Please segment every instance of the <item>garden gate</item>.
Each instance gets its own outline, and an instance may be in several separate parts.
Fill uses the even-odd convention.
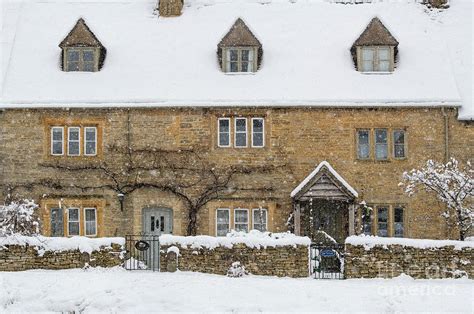
[[[318,244],[311,244],[310,249],[310,260],[311,274],[314,278],[319,279],[344,279],[344,273],[343,275],[344,265],[344,244],[332,244],[328,245]]]
[[[136,235],[125,235],[126,243],[126,253],[124,265],[125,269],[130,270],[143,270],[160,271],[160,250],[159,235],[141,234]]]

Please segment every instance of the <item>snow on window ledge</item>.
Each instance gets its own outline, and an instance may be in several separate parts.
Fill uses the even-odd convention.
[[[393,74],[393,72],[389,71],[369,71],[363,72],[365,71],[360,71],[361,74],[368,75],[386,75]]]

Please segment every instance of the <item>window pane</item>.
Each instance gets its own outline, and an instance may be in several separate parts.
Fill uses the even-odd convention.
[[[245,61],[249,61],[249,50],[243,50],[241,51],[242,55],[242,59],[240,60]]]
[[[387,237],[388,235],[388,208],[384,207],[379,207],[381,208],[377,208],[378,212],[377,214],[378,226],[378,236]]]
[[[86,154],[89,155],[95,155],[96,153],[96,147],[95,142],[87,142],[86,145]]]
[[[375,132],[375,140],[376,144],[375,147],[375,151],[376,159],[387,159],[388,155],[387,136],[387,130],[385,129],[376,129]]]
[[[249,72],[249,63],[247,62],[242,62],[241,65],[241,72]]]
[[[69,142],[68,145],[68,154],[71,155],[79,155],[80,153],[80,143],[78,142]]]
[[[63,216],[63,212],[61,208],[53,208],[52,207],[50,216],[51,230],[51,236],[55,237],[56,236],[62,236],[64,235]]]
[[[229,132],[230,128],[230,120],[226,119],[225,120],[223,119],[224,120],[219,120],[219,132]]]
[[[394,209],[394,236],[397,237],[403,237],[404,233],[403,218],[403,208],[399,207],[398,207]]]
[[[53,140],[56,141],[62,141],[63,137],[63,133],[62,128],[54,128],[52,129],[53,135]]]
[[[73,62],[69,61],[68,63],[67,61],[67,71],[79,71],[79,62]]]
[[[83,61],[94,61],[94,52],[90,50],[85,50],[87,51],[83,51]]]
[[[230,216],[229,210],[225,209],[226,210],[219,210],[218,208],[216,215],[217,236],[225,236],[229,231],[230,223],[230,219],[229,214]]]
[[[252,124],[253,122],[253,131],[256,132],[263,132],[263,119],[253,119]]]
[[[235,222],[238,223],[247,223],[248,221],[248,217],[247,210],[240,210],[236,209],[235,212]]]
[[[79,235],[79,209],[75,208],[69,208],[68,211],[68,235],[71,236]]]
[[[387,72],[390,71],[390,62],[388,61],[379,61],[379,68],[378,70],[383,72]]]
[[[238,63],[236,62],[231,62],[230,65],[230,72],[238,72]]]
[[[63,143],[61,142],[53,142],[53,154],[62,154],[63,152]]]
[[[94,63],[90,62],[85,62],[84,65],[83,71],[93,72],[94,70]]]
[[[369,131],[367,130],[359,130],[358,133],[358,158],[369,158],[370,151],[369,146]]]
[[[373,62],[371,61],[363,61],[362,64],[362,71],[366,72],[370,72],[374,70],[373,66]]]
[[[253,224],[254,224],[253,228],[262,232],[267,231],[267,213],[266,209],[255,209],[253,212]]]
[[[69,62],[72,61],[79,61],[79,51],[77,50],[69,50],[67,53],[67,59]]]
[[[240,119],[236,119],[236,131],[239,132],[245,132],[246,130],[246,119],[244,118],[242,119],[238,118]]]
[[[378,55],[379,61],[389,61],[389,49],[387,48],[379,48],[378,51]]]
[[[264,123],[263,119],[252,119],[252,145],[256,147],[263,147],[264,145],[263,122]]]
[[[96,135],[96,129],[94,128],[86,128],[86,136],[85,136],[87,141],[95,141]]]
[[[232,49],[230,51],[230,61],[238,61],[238,50]]]
[[[374,57],[374,49],[370,48],[362,48],[362,60],[365,61],[373,61]]]
[[[88,235],[95,235],[96,233],[96,209],[94,208],[87,208],[89,209],[85,209],[85,234]]]
[[[79,128],[70,128],[68,129],[69,135],[69,140],[72,141],[78,141],[79,139]]]
[[[236,141],[235,145],[238,147],[243,147],[247,146],[246,141],[246,133],[237,133],[236,136]]]

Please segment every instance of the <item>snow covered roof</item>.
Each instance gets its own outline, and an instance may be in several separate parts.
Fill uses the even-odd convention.
[[[292,191],[290,195],[292,198],[299,194],[303,189],[307,188],[307,186],[317,174],[326,169],[332,176],[340,184],[350,193],[357,198],[358,194],[356,190],[338,173],[334,169],[327,161],[322,161],[299,185]]]
[[[153,15],[157,0],[27,0],[2,0],[4,29],[1,36],[2,54],[2,88],[0,107],[7,108],[21,107],[78,106],[230,106],[234,105],[263,106],[456,106],[462,103],[461,118],[474,117],[472,101],[472,50],[470,43],[472,16],[465,11],[473,5],[470,0],[453,0],[450,8],[442,12],[427,12],[426,7],[413,0],[391,0],[368,4],[346,5],[323,0],[184,0],[183,15],[166,19]],[[374,17],[378,17],[399,42],[399,59],[393,74],[369,75],[355,71],[349,49]],[[244,75],[230,75],[220,71],[216,50],[220,41],[240,16],[263,45],[264,51],[263,63],[257,73]],[[107,57],[101,71],[93,73],[61,72],[59,60],[61,51],[58,45],[81,16],[107,49]]]

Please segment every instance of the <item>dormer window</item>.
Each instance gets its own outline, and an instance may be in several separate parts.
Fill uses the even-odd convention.
[[[240,17],[234,24],[229,32],[224,37],[218,45],[218,56],[219,62],[223,71],[229,73],[251,73],[257,71],[262,59],[263,53],[262,45],[249,29]]]
[[[224,61],[226,65],[225,72],[253,72],[256,67],[256,63],[255,60],[254,55],[256,55],[255,49],[252,47],[240,47],[238,48],[229,48],[225,49],[226,53],[225,54],[225,59]]]
[[[105,59],[106,49],[92,32],[86,24],[84,20],[81,17],[76,24],[59,46],[62,50],[62,55],[61,62],[63,71],[70,72],[75,72],[79,71],[86,72],[95,72],[100,70]]]
[[[386,72],[393,72],[394,70],[398,44],[398,42],[391,34],[378,18],[374,18],[360,36],[354,43],[351,49],[352,54],[356,68],[359,72],[370,73],[377,72],[381,73]]]
[[[362,47],[360,53],[361,60],[360,67],[362,72],[388,72],[393,71],[392,66],[392,52],[390,47],[378,46],[374,46],[370,47]]]
[[[76,47],[78,48],[66,48],[66,53],[64,57],[66,66],[66,71],[82,71],[93,72],[98,70],[98,57],[99,53],[98,49],[94,48],[82,48]]]

